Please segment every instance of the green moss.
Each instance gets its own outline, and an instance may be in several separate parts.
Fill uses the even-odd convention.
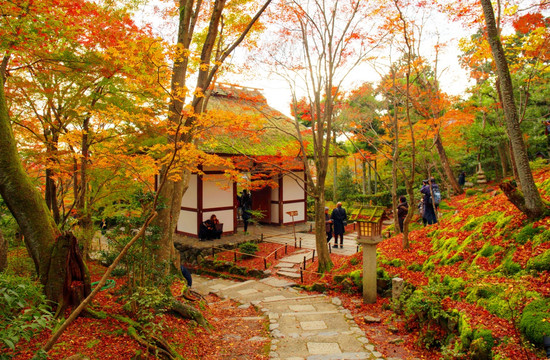
[[[524,308],[520,322],[520,329],[525,336],[534,344],[538,346],[542,346],[544,336],[550,336],[550,323],[548,320],[550,317],[550,298],[544,298],[542,299],[534,300]]]
[[[534,247],[538,246],[547,242],[550,241],[550,230],[544,230],[543,232],[536,235],[535,236],[532,240],[533,244]]]
[[[532,270],[538,272],[546,271],[550,271],[550,249],[548,250],[547,250],[543,253],[535,257],[528,260],[526,267],[528,270]]]
[[[502,249],[501,247],[492,245],[490,243],[486,243],[479,253],[480,256],[485,257],[489,257],[491,256],[498,251]]]
[[[512,256],[507,256],[502,263],[502,272],[506,275],[514,275],[521,271],[522,269],[520,265],[512,260]]]
[[[478,190],[472,189],[467,189],[465,192],[466,196],[471,197],[469,196],[473,196],[477,194],[478,194]]]
[[[362,269],[360,269],[352,272],[351,272],[349,276],[353,283],[357,286],[362,286]]]
[[[408,266],[407,269],[411,271],[418,272],[422,271],[423,267],[423,265],[421,264],[412,264]]]
[[[531,239],[537,234],[545,230],[541,227],[534,228],[532,223],[530,223],[523,227],[520,232],[515,235],[515,239],[517,243],[522,244],[524,244]]]

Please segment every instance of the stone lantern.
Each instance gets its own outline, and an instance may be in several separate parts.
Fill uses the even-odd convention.
[[[382,241],[382,219],[384,212],[383,207],[376,207],[372,208],[360,209],[357,213],[352,213],[352,217],[356,222],[356,226],[358,233],[357,242],[362,246],[363,252],[363,302],[371,304],[376,302],[377,298],[377,261],[376,250],[377,244]]]

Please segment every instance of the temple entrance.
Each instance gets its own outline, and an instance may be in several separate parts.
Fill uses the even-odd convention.
[[[271,223],[271,188],[267,186],[267,187],[257,190],[251,191],[252,205],[252,210],[260,211],[265,216],[258,222],[262,223],[267,224]]]

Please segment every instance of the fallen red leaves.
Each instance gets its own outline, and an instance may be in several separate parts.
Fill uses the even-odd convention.
[[[162,334],[177,351],[186,359],[267,359],[265,348],[269,341],[265,318],[260,315],[254,307],[243,309],[230,300],[223,300],[214,295],[206,296],[207,305],[203,313],[213,328],[210,332],[195,325],[191,321],[168,314],[161,315],[164,328]],[[95,319],[81,316],[72,323],[49,353],[49,359],[63,359],[75,354],[81,354],[94,359],[110,359],[117,360],[133,358],[138,352],[142,352],[141,359],[155,358],[127,334],[128,325],[110,317],[103,319]],[[93,308],[113,314],[127,315],[115,294],[123,284],[125,278],[116,278],[116,287],[99,293],[93,301]],[[14,359],[31,359],[39,348],[46,342],[50,335],[50,331],[45,331],[24,344],[20,344],[12,354]],[[97,281],[105,269],[100,266],[91,263],[92,281]],[[173,286],[173,294],[180,294],[182,286],[179,282]]]

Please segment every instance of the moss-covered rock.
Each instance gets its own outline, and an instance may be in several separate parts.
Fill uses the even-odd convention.
[[[541,298],[543,299],[534,300],[524,308],[520,322],[520,329],[527,339],[537,346],[542,347],[543,343],[543,336],[550,336],[550,322],[547,320],[550,319],[550,298]]]

